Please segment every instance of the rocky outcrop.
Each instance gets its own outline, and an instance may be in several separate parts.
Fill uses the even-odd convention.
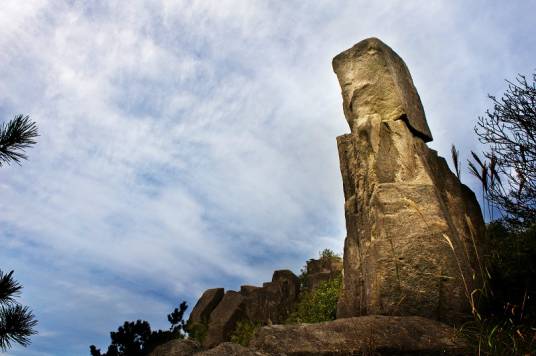
[[[208,350],[194,354],[197,356],[271,356],[271,355],[258,350],[253,349],[229,342],[225,342],[209,350]],[[184,356],[189,356],[188,354]]]
[[[165,343],[156,347],[148,356],[186,356],[193,355],[194,353],[202,351],[201,345],[196,341],[189,339],[179,339],[175,340],[172,340]]]
[[[275,325],[261,328],[249,345],[252,349],[257,349],[272,355],[302,356],[317,355],[412,355],[466,355],[470,353],[467,343],[457,335],[454,329],[439,322],[420,317],[366,316],[353,318],[339,319],[334,321],[315,324],[283,325]]]
[[[211,314],[209,319],[207,335],[203,341],[203,347],[213,347],[224,341],[228,341],[235,328],[237,322],[245,318],[244,298],[240,293],[233,291],[227,291],[221,301]]]
[[[306,262],[306,271],[304,284],[305,289],[311,291],[315,290],[323,282],[339,277],[341,274],[343,266],[341,257],[336,256],[329,257],[323,257],[319,259],[311,259]]]
[[[224,295],[224,288],[214,288],[206,290],[196,304],[191,313],[189,319],[191,324],[207,324],[210,316],[212,312],[220,302]]]
[[[274,272],[271,282],[264,283],[263,287],[251,289],[241,288],[241,292],[246,298],[245,306],[247,319],[254,322],[260,322],[261,324],[272,323],[282,323],[289,315],[298,299],[300,288],[299,279],[295,274],[288,270],[280,270]]]
[[[230,291],[224,292],[223,288],[211,289],[204,292],[194,308],[188,322],[188,330],[202,339],[204,347],[212,347],[230,339],[232,333],[235,329],[238,321],[245,320],[262,324],[281,323],[289,316],[298,300],[300,289],[300,282],[298,277],[289,270],[278,270],[273,273],[272,281],[264,283],[262,287],[245,285],[241,287],[240,292]]]
[[[331,356],[362,355],[434,355],[441,356],[456,355],[463,356],[471,354],[470,347],[464,339],[459,336],[453,328],[439,322],[420,317],[372,316],[359,317],[340,319],[334,321],[314,324],[280,325],[266,326],[259,329],[247,347],[227,342],[222,343],[215,347],[204,351],[199,351],[199,345],[190,340],[174,340],[158,347],[150,356],[194,356],[300,356],[327,355]]]
[[[342,89],[344,113],[352,132],[337,138],[344,189],[347,234],[344,251],[344,281],[343,292],[338,305],[338,318],[365,315],[415,315],[448,322],[460,323],[470,314],[471,292],[480,286],[478,252],[484,229],[483,219],[475,196],[449,169],[446,161],[425,145],[432,138],[419,97],[406,66],[400,57],[386,45],[377,39],[372,38],[363,41],[334,58],[333,67]]]

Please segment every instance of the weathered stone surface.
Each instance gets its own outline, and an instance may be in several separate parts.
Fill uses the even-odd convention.
[[[189,324],[201,323],[205,324],[209,321],[210,315],[222,299],[224,295],[224,288],[213,288],[205,291],[200,298],[191,312],[189,320]]]
[[[339,277],[343,268],[342,259],[339,257],[334,256],[330,258],[311,259],[306,262],[306,269],[307,271],[305,283],[305,288],[311,291],[316,289],[323,282]]]
[[[246,295],[245,306],[246,315],[249,320],[265,324],[269,322],[276,323],[281,323],[288,317],[298,299],[300,288],[299,278],[295,274],[288,270],[279,270],[274,272],[271,282],[264,283],[262,288],[243,288],[243,295]]]
[[[391,121],[403,119],[408,122],[410,128],[426,141],[432,141],[432,136],[428,127],[420,98],[414,86],[410,73],[402,59],[389,47],[376,38],[369,38],[358,43],[354,46],[336,56],[333,60],[333,68],[337,75],[342,91],[344,113],[353,133],[356,129],[357,121],[371,115],[378,115],[382,121]]]
[[[270,356],[263,352],[254,350],[240,345],[228,342],[225,342],[209,350],[204,351],[194,354],[197,356]]]
[[[247,296],[249,295],[253,292],[259,289],[260,287],[249,285],[244,285],[240,287],[240,292],[243,296]]]
[[[194,333],[200,333],[203,339],[203,347],[212,347],[224,341],[229,341],[232,333],[235,329],[238,321],[247,320],[264,324],[283,322],[289,315],[298,299],[300,288],[299,278],[289,270],[276,270],[273,275],[272,281],[264,283],[263,287],[245,285],[240,287],[240,292],[230,291],[224,294],[222,288],[212,289],[207,290],[197,303],[190,317],[188,324],[188,330]]]
[[[342,259],[336,256],[332,256],[334,257],[315,259],[310,259],[306,262],[306,266],[307,274],[311,274],[327,272],[338,272],[342,271]]]
[[[445,160],[429,149],[424,141],[431,139],[419,98],[404,63],[391,49],[377,39],[370,39],[359,43],[334,59],[334,67],[342,87],[344,111],[352,132],[337,138],[344,189],[347,234],[344,252],[344,287],[338,306],[337,317],[380,314],[385,315],[417,315],[448,322],[461,323],[470,313],[469,294],[480,286],[478,259],[475,252],[479,250],[484,230],[483,219],[475,196],[450,170]]]
[[[181,340],[172,340],[161,345],[155,348],[148,356],[188,356],[192,355],[196,352],[201,351],[201,345],[196,341],[189,339],[185,339]]]
[[[365,316],[314,324],[284,325],[274,325],[261,328],[250,343],[248,347],[263,351],[271,355],[303,356],[316,355],[427,355],[470,355],[467,343],[457,335],[454,329],[439,322],[420,317]]]
[[[203,341],[203,345],[206,349],[217,345],[225,341],[229,341],[231,334],[234,330],[238,321],[245,318],[244,303],[244,298],[240,293],[233,291],[227,291],[221,301],[211,314],[210,317],[207,334]]]

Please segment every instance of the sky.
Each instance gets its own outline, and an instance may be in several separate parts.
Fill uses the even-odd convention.
[[[29,348],[14,347],[7,355],[88,355],[91,343],[105,350],[110,341],[108,335],[126,320],[145,319],[155,328],[168,328],[166,315],[184,299],[192,307],[205,288],[238,289],[240,285],[267,282],[275,269],[292,269],[297,275],[305,262],[327,247],[341,254],[345,235],[342,185],[335,137],[350,131],[343,115],[339,85],[330,65],[333,57],[362,39],[378,36],[406,61],[422,100],[434,139],[429,145],[450,161],[450,146],[455,143],[465,161],[471,150],[481,150],[472,127],[490,105],[488,94],[500,96],[506,88],[505,80],[536,71],[536,38],[533,25],[536,3],[529,1],[238,1],[108,0],[104,1],[2,0],[0,15],[0,123],[20,114],[29,114],[39,127],[38,143],[28,150],[29,161],[0,168],[0,270],[11,271],[24,287],[20,301],[32,308],[40,324]],[[461,180],[476,190],[477,184],[464,169]]]

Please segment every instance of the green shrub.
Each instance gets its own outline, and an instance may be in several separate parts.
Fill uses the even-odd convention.
[[[333,320],[336,318],[336,308],[342,285],[342,276],[340,275],[337,277],[327,281],[321,282],[315,290],[310,292],[308,291],[303,292],[298,303],[295,311],[291,313],[286,322],[289,323],[315,323]]]
[[[190,325],[190,323],[187,327],[187,331],[189,335],[189,337],[201,343],[203,342],[207,334],[208,328],[207,324],[201,323],[197,323]]]
[[[527,355],[536,354],[536,226],[521,230],[514,230],[508,225],[500,221],[494,221],[487,225],[486,233],[488,246],[487,265],[488,273],[486,282],[488,290],[482,295],[478,304],[478,310],[473,320],[463,325],[459,330],[474,347],[475,354],[486,355]]]
[[[340,255],[335,253],[333,250],[329,249],[324,249],[319,253],[320,257],[320,260],[326,260],[328,261],[332,259],[333,258],[341,258],[341,256]]]
[[[261,326],[261,322],[253,322],[249,320],[245,319],[238,322],[231,336],[231,342],[244,346],[248,346],[251,339],[252,339],[256,332]]]
[[[536,329],[527,325],[514,322],[512,319],[490,318],[479,319],[475,318],[476,319],[463,325],[460,330],[461,334],[468,339],[470,345],[473,347],[475,355],[494,355],[498,356],[523,355],[532,355],[536,354]]]

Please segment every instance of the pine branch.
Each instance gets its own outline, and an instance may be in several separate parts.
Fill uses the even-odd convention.
[[[12,120],[4,124],[0,125],[0,167],[3,164],[10,164],[14,162],[20,165],[20,161],[28,158],[24,152],[26,148],[36,143],[35,139],[38,135],[39,137],[36,123],[30,120],[29,116],[18,115]]]
[[[28,346],[30,343],[30,336],[37,333],[33,328],[38,324],[31,310],[27,306],[15,305],[0,306],[0,351],[5,351],[11,347],[12,341],[23,346]]]
[[[22,287],[13,277],[14,270],[5,275],[0,269],[0,304],[11,304],[15,303],[14,298],[20,294]]]

